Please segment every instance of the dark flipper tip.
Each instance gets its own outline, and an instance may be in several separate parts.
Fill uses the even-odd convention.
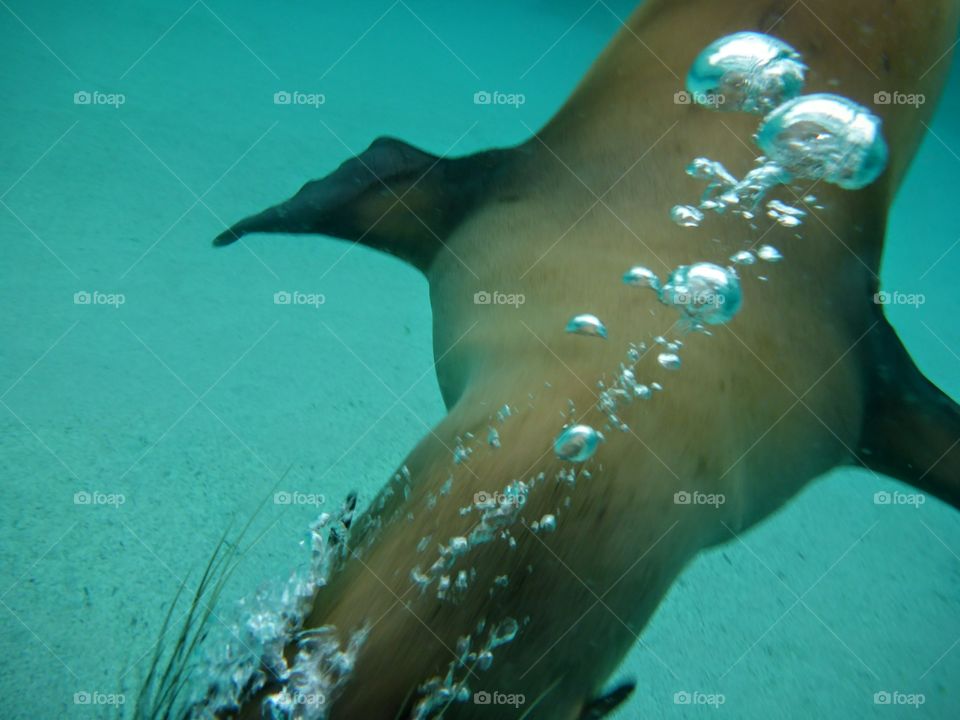
[[[605,694],[587,703],[582,710],[579,720],[598,720],[609,715],[631,695],[636,686],[636,682],[631,679],[620,684]]]
[[[213,239],[213,245],[217,247],[225,246],[231,244],[240,239],[241,234],[235,232],[233,228],[229,228]]]

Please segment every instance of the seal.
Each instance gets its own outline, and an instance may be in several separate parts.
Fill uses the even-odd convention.
[[[312,602],[304,628],[331,627],[345,646],[352,632],[365,632],[348,680],[328,702],[329,718],[600,718],[612,711],[633,690],[632,680],[605,692],[607,682],[677,576],[696,554],[767,518],[813,479],[840,465],[857,465],[894,477],[960,508],[960,408],[920,374],[875,300],[888,209],[932,114],[948,66],[960,8],[954,0],[921,3],[817,0],[648,0],[637,9],[557,114],[530,141],[457,159],[438,156],[385,137],[320,180],[309,182],[289,200],[237,223],[214,240],[225,246],[253,233],[308,233],[341,238],[396,255],[423,271],[430,283],[437,377],[449,413],[412,451],[397,476],[350,526],[341,562]],[[719,37],[746,30],[776,36],[800,52],[809,70],[805,92],[839,93],[876,111],[889,145],[889,164],[878,180],[858,191],[820,184],[801,233],[764,220],[752,231],[740,218],[719,214],[700,230],[670,223],[670,206],[703,190],[682,168],[706,152],[740,177],[752,166],[757,115],[724,113],[674,99],[696,54]],[[760,239],[782,249],[786,261],[742,276],[743,309],[728,324],[682,336],[682,370],[641,354],[632,371],[663,391],[624,406],[592,457],[576,464],[557,456],[553,443],[565,424],[602,428],[610,418],[597,382],[611,386],[631,341],[680,337],[675,309],[618,282],[626,269],[640,263],[661,274],[698,260],[720,262]],[[283,690],[287,678],[270,678],[224,716],[259,717],[264,699]],[[584,312],[604,320],[607,338],[562,332],[568,320]],[[928,98],[923,106],[873,105],[874,95],[903,88]],[[712,504],[678,502],[682,492],[724,499]],[[524,299],[509,306],[496,304],[497,293]],[[508,701],[492,709],[484,704],[497,694]]]

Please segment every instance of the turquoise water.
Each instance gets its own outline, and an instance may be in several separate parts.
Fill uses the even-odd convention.
[[[550,117],[632,8],[632,2],[406,3],[92,2],[77,6],[7,0],[1,4],[0,207],[2,322],[0,404],[0,716],[12,718],[107,717],[113,708],[76,703],[76,693],[133,696],[171,598],[184,577],[194,578],[229,521],[240,525],[287,470],[286,484],[338,500],[353,488],[369,498],[444,410],[434,375],[426,281],[404,262],[320,237],[273,238],[217,252],[208,243],[226,223],[291,193],[385,133],[437,152],[460,154],[521,141]],[[960,515],[936,500],[898,513],[871,503],[873,492],[899,487],[846,469],[815,483],[784,511],[736,543],[707,553],[680,578],[617,676],[635,676],[639,689],[616,718],[705,717],[769,718],[958,717],[960,706]],[[939,111],[890,215],[883,286],[926,295],[925,305],[890,307],[889,315],[922,370],[952,397],[960,397],[960,223],[955,208],[960,186],[960,74],[954,69]],[[261,536],[226,589],[222,613],[262,582],[284,578],[304,554],[298,545],[316,507],[268,504],[258,519]],[[471,95],[493,89],[525,94],[525,104],[478,113]],[[874,706],[872,694],[882,689],[925,694],[921,709]],[[722,692],[728,700],[720,709],[673,704],[674,692],[699,690]],[[324,294],[324,306],[276,309],[272,295],[285,290]],[[278,90],[325,94],[323,106],[273,104]],[[124,99],[123,105],[74,103],[77,92],[99,93],[97,103]],[[75,304],[77,292],[96,293],[108,305]],[[97,493],[93,506],[76,493]]]

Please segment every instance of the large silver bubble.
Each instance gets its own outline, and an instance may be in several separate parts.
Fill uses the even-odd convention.
[[[730,269],[706,262],[702,262],[687,266],[679,266],[671,275],[662,288],[661,302],[678,307],[689,317],[696,321],[709,324],[723,324],[732,319],[741,306],[742,298],[739,280],[736,274]]]
[[[789,45],[771,36],[753,32],[739,32],[716,40],[699,54],[692,65],[686,80],[687,90],[699,104],[725,111],[742,111],[765,114],[785,101],[797,96],[802,90],[806,68],[799,54]]]
[[[770,158],[793,176],[814,179],[823,179],[846,189],[859,189],[873,182],[885,169],[888,158],[888,148],[881,131],[881,120],[862,106],[844,97],[830,94],[814,94],[794,99],[777,108],[765,118],[758,132],[757,143]]]

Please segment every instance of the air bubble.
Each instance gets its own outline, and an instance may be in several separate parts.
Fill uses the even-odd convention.
[[[765,118],[757,134],[757,143],[772,159],[794,176],[817,180],[822,179],[846,189],[859,189],[873,182],[885,170],[889,152],[881,130],[881,120],[862,106],[844,97],[830,94],[814,94],[797,98],[778,107]]]
[[[588,460],[595,452],[599,443],[603,440],[603,435],[587,425],[573,425],[563,430],[554,442],[555,453],[560,459],[581,462]]]
[[[660,281],[656,274],[648,268],[643,266],[634,266],[623,275],[623,282],[634,287],[646,288],[650,288],[656,291],[660,291]]]
[[[741,111],[764,114],[785,101],[797,96],[803,88],[806,68],[800,56],[791,46],[771,36],[753,32],[740,32],[715,40],[697,56],[687,76],[686,87],[696,101],[715,109],[726,111]]]
[[[661,302],[678,307],[689,317],[697,321],[710,324],[722,324],[728,322],[739,310],[741,303],[741,293],[739,280],[733,271],[711,263],[703,262],[688,266],[680,266],[671,275],[661,291]]]
[[[675,205],[670,212],[670,216],[674,223],[682,227],[698,227],[702,221],[704,217],[703,213],[698,209],[689,205]]]
[[[784,258],[778,249],[770,245],[763,245],[758,250],[757,255],[761,260],[772,263],[776,263]]]
[[[579,314],[570,319],[566,326],[566,332],[576,334],[599,337],[605,339],[607,336],[607,330],[604,324],[595,315],[589,314]]]
[[[659,353],[657,360],[659,364],[664,368],[670,370],[676,370],[680,368],[681,364],[681,358],[675,353],[669,352]]]

